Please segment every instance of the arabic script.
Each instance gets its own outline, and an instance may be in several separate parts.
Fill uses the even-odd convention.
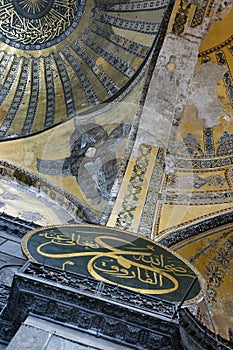
[[[106,234],[87,232],[83,234],[77,231],[71,232],[69,234],[60,232],[55,229],[40,233],[42,243],[37,245],[36,252],[42,257],[55,260],[61,260],[60,266],[63,270],[72,268],[76,265],[77,269],[82,267],[82,260],[86,265],[86,271],[94,278],[107,282],[115,283],[122,286],[125,286],[135,291],[150,294],[162,294],[174,292],[179,286],[179,280],[182,278],[194,278],[195,276],[185,264],[170,253],[163,250],[158,252],[155,244],[150,244],[150,242],[142,239],[144,245],[138,245],[138,240],[127,239],[129,235]]]

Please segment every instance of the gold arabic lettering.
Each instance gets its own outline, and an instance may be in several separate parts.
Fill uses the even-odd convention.
[[[153,246],[149,245],[145,247],[137,247],[134,243],[115,235],[93,235],[93,239],[88,235],[83,235],[77,232],[70,233],[70,235],[48,231],[39,235],[43,237],[48,241],[41,243],[37,248],[37,253],[48,258],[63,259],[70,259],[78,257],[88,257],[90,258],[87,264],[87,269],[91,276],[104,281],[116,283],[126,286],[136,291],[152,294],[162,294],[175,291],[179,285],[176,276],[195,277],[189,273],[185,267],[175,264],[175,260],[172,262],[162,254],[156,255]],[[50,251],[49,247],[54,244],[65,248],[72,247],[82,248],[78,251],[62,252],[55,253]],[[124,284],[121,280],[128,281],[133,280],[140,282],[140,287],[128,283]],[[63,270],[67,264],[72,265],[72,261],[68,260],[62,266]],[[120,279],[119,283],[116,280]]]
[[[72,22],[76,15],[78,10],[77,4],[77,0],[62,1],[54,0],[54,7],[44,16],[40,18],[27,18],[16,11],[12,3],[10,3],[6,0],[2,0],[0,3],[0,31],[4,34],[6,38],[20,42],[25,45],[29,44],[33,45],[38,44],[42,44],[51,40],[59,36],[71,26]],[[61,12],[59,12],[59,8],[63,8]]]

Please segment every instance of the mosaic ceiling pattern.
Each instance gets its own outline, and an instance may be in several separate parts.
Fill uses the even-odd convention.
[[[223,226],[232,221],[233,173],[233,98],[232,11],[223,12],[226,3],[219,5],[220,1],[176,1],[168,34],[180,39],[180,47],[184,60],[180,64],[174,54],[174,45],[166,48],[169,52],[169,58],[162,56],[162,69],[169,71],[169,79],[163,81],[155,67],[156,84],[152,83],[153,99],[159,89],[159,100],[163,106],[163,120],[166,115],[165,101],[171,108],[174,119],[169,136],[176,146],[166,148],[156,144],[149,144],[147,133],[139,146],[136,141],[143,98],[148,86],[148,70],[129,95],[124,96],[120,107],[116,104],[109,110],[85,120],[85,112],[121,95],[145,64],[169,1],[136,1],[126,2],[110,1],[68,2],[65,8],[56,0],[46,3],[42,0],[28,5],[23,0],[10,2],[3,0],[1,4],[2,8],[0,65],[1,83],[0,99],[1,139],[9,141],[0,143],[1,157],[10,162],[2,165],[2,178],[22,182],[22,178],[14,178],[21,166],[38,176],[38,185],[43,184],[44,177],[57,186],[44,186],[49,197],[62,204],[63,210],[69,208],[72,218],[94,223],[99,223],[140,234],[171,246],[178,242],[177,251],[200,271],[207,284],[206,303],[212,314],[217,333],[227,339],[232,322],[230,295],[232,270],[232,247],[231,228]],[[51,127],[73,116],[78,112],[83,115],[44,133],[28,138],[10,141],[15,137],[33,134]],[[196,38],[206,37],[192,52],[194,58],[188,55],[187,42],[194,44]],[[214,15],[215,19],[207,35],[200,29],[207,19]],[[191,72],[190,79],[179,72],[175,75],[180,65],[185,73],[191,68],[191,59],[195,59],[195,71]],[[154,118],[154,110],[150,110],[149,129],[154,123],[160,131],[164,126]],[[175,100],[173,94],[173,73],[176,79],[180,98]],[[28,43],[23,28],[27,28],[34,39]],[[183,107],[176,111],[183,93],[185,101]],[[182,86],[182,80],[188,79],[188,85]],[[221,224],[222,227],[212,231],[210,229]],[[51,31],[45,30],[49,22]],[[13,22],[17,32],[10,27]],[[58,187],[64,188],[64,192],[58,191]],[[193,237],[187,234],[188,227]]]
[[[29,135],[51,127],[81,112],[86,112],[106,101],[120,95],[123,91],[133,80],[147,59],[154,42],[158,34],[169,3],[169,0],[119,2],[74,0],[62,1],[54,0],[46,1],[2,0],[0,4],[0,90],[0,138],[4,139]]]
[[[231,315],[232,305],[232,292],[230,287],[233,283],[232,268],[233,252],[232,248],[233,238],[231,225],[226,225],[216,229],[207,231],[198,237],[198,239],[194,237],[186,241],[175,246],[173,249],[178,252],[197,268],[205,279],[207,284],[207,291],[205,301],[213,315],[213,321],[218,330],[224,338],[228,338],[228,329],[232,329],[232,319]],[[199,306],[199,316],[202,322],[211,328],[210,320],[206,313],[206,305],[202,302]]]

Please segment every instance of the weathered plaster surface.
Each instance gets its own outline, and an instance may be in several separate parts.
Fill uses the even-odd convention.
[[[218,82],[226,71],[226,68],[210,62],[202,65],[200,70],[194,74],[192,81],[189,86],[188,95],[186,105],[192,105],[196,106],[198,118],[205,120],[205,127],[211,127],[219,123],[219,118],[223,112],[222,107],[216,93],[216,86]]]
[[[179,116],[183,108],[187,101],[188,86],[193,74],[197,61],[197,54],[201,39],[193,37],[188,39],[182,37],[178,37],[172,34],[168,34],[165,39],[164,44],[159,57],[158,62],[155,68],[148,93],[140,122],[137,136],[134,147],[134,153],[140,144],[145,142],[153,146],[157,146],[168,147],[171,130],[175,121],[176,124],[176,116]]]

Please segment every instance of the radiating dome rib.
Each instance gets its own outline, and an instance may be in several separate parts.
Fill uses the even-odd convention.
[[[41,76],[40,67],[40,61],[37,59],[32,58],[32,63],[31,71],[30,92],[30,101],[29,99],[27,114],[23,124],[22,133],[26,134],[30,133],[33,122],[35,118],[38,104],[39,93],[40,89],[40,74]]]
[[[147,1],[132,1],[52,0],[2,0],[0,7],[1,14],[0,29],[0,113],[1,111],[0,139],[8,139],[31,135],[54,126],[81,113],[88,117],[88,111],[119,96],[132,82],[148,57],[170,2],[169,0]]]

